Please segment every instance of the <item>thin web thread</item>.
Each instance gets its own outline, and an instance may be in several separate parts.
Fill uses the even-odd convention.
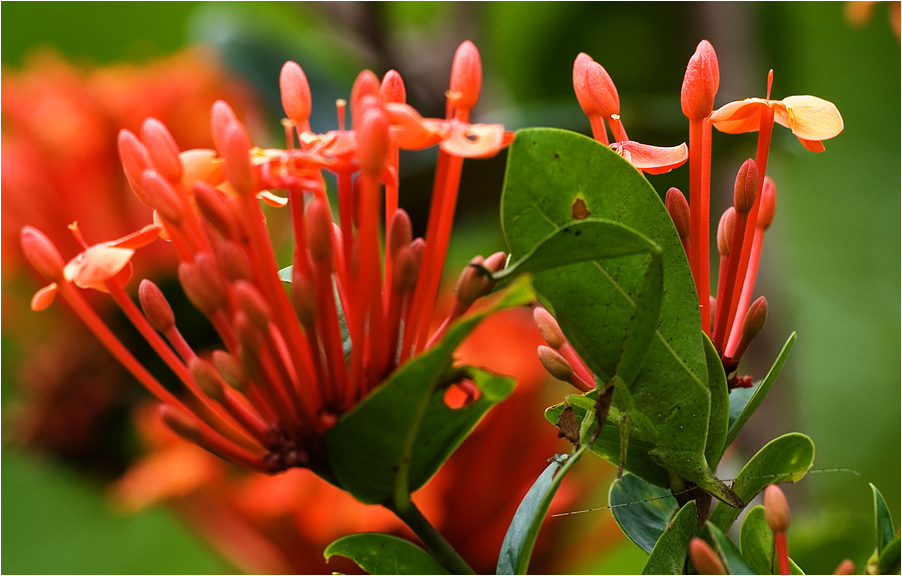
[[[682,491],[649,499],[581,510],[554,514],[550,517],[556,517],[569,516],[591,512],[614,509],[638,504],[651,502],[673,498],[678,495],[690,492],[694,489],[688,489]],[[809,470],[806,474],[813,474],[831,472],[851,473],[861,478],[860,472],[850,468],[823,468]],[[773,474],[771,475],[765,475],[750,477],[747,480],[782,477],[787,474]],[[730,479],[723,479],[724,482],[731,482],[736,480],[735,477]]]

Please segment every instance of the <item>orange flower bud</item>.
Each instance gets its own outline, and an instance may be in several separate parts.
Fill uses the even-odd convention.
[[[142,173],[141,182],[144,191],[152,207],[157,210],[160,216],[172,224],[178,224],[183,218],[183,204],[177,192],[166,178],[153,169],[149,168]]]
[[[715,575],[726,574],[727,572],[721,560],[707,542],[697,537],[693,537],[690,542],[689,551],[690,558],[699,575]]]
[[[238,123],[237,117],[229,104],[222,100],[218,100],[213,104],[211,112],[211,131],[215,146],[222,156],[225,153],[227,142],[228,131],[233,125]]]
[[[250,161],[250,153],[253,145],[243,126],[235,121],[228,129],[225,136],[225,161],[227,177],[234,189],[240,194],[255,194],[259,189],[254,171]]]
[[[390,223],[388,237],[389,253],[394,257],[400,248],[409,244],[412,240],[412,224],[408,215],[402,208],[395,212]]]
[[[253,284],[244,280],[238,280],[234,285],[234,294],[237,302],[237,306],[244,312],[251,323],[258,329],[263,331],[267,330],[271,317],[271,310],[263,296]]]
[[[307,125],[312,109],[312,97],[306,75],[298,64],[292,61],[288,61],[282,67],[279,80],[282,106],[288,117],[299,127]]]
[[[767,302],[765,297],[761,296],[751,305],[743,323],[741,336],[743,340],[751,341],[762,329],[766,320],[767,310]]]
[[[364,70],[358,75],[352,88],[350,102],[353,126],[357,127],[363,110],[361,106],[364,97],[369,95],[378,97],[380,90],[380,82],[374,73],[369,70]]]
[[[322,263],[330,262],[332,255],[332,222],[327,204],[321,198],[313,198],[307,206],[305,219],[306,223],[307,242],[312,258],[316,261]]]
[[[153,118],[146,118],[142,125],[141,135],[154,166],[158,172],[172,183],[176,183],[181,180],[183,172],[182,164],[179,156],[180,151],[172,135],[163,123]]]
[[[717,242],[719,254],[723,257],[728,257],[730,253],[730,247],[732,242],[735,225],[736,212],[734,207],[729,207],[723,214],[718,225],[717,234]]]
[[[476,104],[480,95],[482,80],[482,72],[480,55],[472,41],[466,40],[457,49],[453,61],[450,82],[450,90],[453,96],[453,105],[459,111],[469,112]]]
[[[174,326],[175,322],[174,314],[170,305],[157,285],[150,280],[144,279],[139,286],[139,300],[145,315],[148,321],[154,329],[160,332],[165,332]]]
[[[228,209],[228,205],[225,201],[225,195],[206,182],[199,181],[195,183],[192,189],[197,207],[205,219],[210,222],[213,226],[224,238],[234,238],[235,219]]]
[[[383,171],[387,157],[390,143],[389,136],[389,125],[386,115],[380,107],[372,106],[362,111],[358,129],[358,157],[361,169],[367,173],[377,176]]]
[[[419,271],[419,265],[421,254],[418,256],[417,252],[412,243],[410,245],[402,246],[398,251],[395,257],[395,264],[392,281],[394,289],[401,294],[413,291],[416,285]]]
[[[131,132],[127,130],[120,130],[118,138],[118,152],[128,181],[133,191],[140,201],[146,205],[151,206],[150,202],[147,198],[142,186],[141,181],[144,170],[151,167],[151,159],[148,151],[143,143]]]
[[[747,214],[751,211],[756,197],[759,180],[759,173],[757,165],[753,159],[748,159],[743,164],[737,174],[734,189],[734,204],[736,208],[736,212],[740,214]]]
[[[669,189],[665,197],[665,206],[673,221],[676,229],[681,240],[688,239],[690,234],[690,214],[688,202],[682,192],[678,189],[674,187]]]
[[[380,94],[384,102],[406,103],[406,89],[401,76],[396,70],[392,69],[387,72],[383,77],[380,88]]]
[[[56,282],[63,281],[63,271],[64,263],[62,257],[53,243],[42,231],[30,226],[24,226],[20,233],[20,240],[23,252],[30,263],[42,276],[48,280]]]
[[[681,105],[684,115],[691,119],[700,120],[706,117],[712,113],[715,96],[719,86],[719,71],[716,54],[711,44],[706,40],[701,40],[688,64],[681,90]]]
[[[849,559],[844,559],[832,574],[837,575],[852,575],[856,574],[855,564]]]
[[[790,512],[787,500],[782,490],[776,485],[772,484],[765,489],[764,496],[765,518],[772,532],[776,534],[785,533],[790,525]]]
[[[584,113],[588,116],[597,115],[606,118],[619,114],[620,109],[619,96],[614,83],[604,68],[585,53],[580,53],[574,62],[573,77],[574,89],[579,103]]]
[[[215,257],[208,253],[200,253],[193,264],[184,262],[179,265],[178,276],[187,297],[201,312],[208,315],[227,306],[228,300],[226,286],[216,264]]]

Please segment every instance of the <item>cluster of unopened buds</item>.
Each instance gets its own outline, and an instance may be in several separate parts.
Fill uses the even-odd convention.
[[[67,263],[45,235],[31,226],[21,230],[22,247],[30,262],[51,284],[34,295],[32,309],[46,309],[58,292],[114,356],[161,402],[160,415],[172,430],[211,451],[254,470],[272,473],[296,466],[316,467],[321,458],[322,438],[336,421],[404,362],[431,346],[447,326],[493,286],[470,265],[460,277],[455,305],[441,328],[429,334],[456,205],[463,159],[493,156],[513,140],[501,125],[470,124],[469,117],[481,90],[481,62],[475,46],[467,41],[460,46],[453,61],[446,119],[427,119],[406,103],[404,83],[397,71],[389,71],[381,81],[369,70],[358,75],[349,100],[351,128],[345,128],[346,101],[337,101],[338,129],[321,135],[310,131],[311,93],[302,67],[288,61],[279,77],[287,141],[285,149],[257,149],[227,103],[219,101],[212,107],[212,133],[217,150],[180,150],[164,124],[146,119],[138,136],[128,131],[120,132],[119,151],[128,181],[137,196],[153,210],[153,223],[119,240],[88,245],[75,224],[70,227],[85,248]],[[221,350],[196,352],[178,330],[172,308],[159,288],[147,279],[139,284],[140,309],[125,290],[135,250],[161,238],[170,243],[180,258],[178,276],[187,297],[209,319],[222,341]],[[413,239],[411,220],[398,205],[399,149],[414,150],[440,146],[426,237]],[[173,393],[139,362],[89,305],[79,290],[87,288],[109,293],[128,318],[185,387]],[[294,244],[292,266],[279,268],[259,200],[290,210]],[[333,219],[324,172],[336,181],[338,217]],[[473,262],[495,271],[504,265],[501,253]]]
[[[605,69],[584,53],[575,58],[573,74],[574,89],[582,110],[588,116],[594,138],[619,153],[637,169],[650,174],[664,173],[689,161],[689,202],[679,189],[671,188],[666,194],[665,203],[685,250],[696,285],[703,331],[710,337],[721,358],[731,388],[752,386],[752,377],[736,375],[737,365],[752,340],[762,329],[767,312],[767,302],[763,296],[751,303],[765,234],[773,219],[776,203],[776,186],[765,174],[774,122],[788,127],[806,149],[816,152],[824,151],[822,141],[836,136],[844,129],[841,114],[831,102],[812,96],[791,96],[781,100],[770,100],[773,72],[768,74],[766,99],[754,98],[729,103],[714,111],[713,106],[719,83],[719,71],[715,51],[709,42],[702,40],[689,61],[681,90],[681,109],[689,121],[689,144],[665,148],[644,145],[628,140],[620,115],[620,103],[616,87]],[[709,254],[709,214],[712,126],[727,134],[758,132],[756,158],[747,160],[739,169],[734,190],[734,204],[721,217],[717,232],[717,245],[720,256],[716,298],[710,294]],[[535,319],[548,345],[539,348],[539,357],[552,375],[585,391],[595,387],[593,374],[564,337],[552,316],[543,310],[536,310]],[[610,129],[614,142],[609,141],[605,124]]]

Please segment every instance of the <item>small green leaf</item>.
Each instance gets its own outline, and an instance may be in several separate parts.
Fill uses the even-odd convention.
[[[711,398],[711,408],[709,419],[706,450],[705,455],[711,469],[715,470],[727,446],[726,439],[728,431],[730,407],[730,395],[722,363],[719,355],[710,339],[706,335],[705,342],[706,359],[708,368],[708,381]]]
[[[540,528],[554,496],[563,478],[585,450],[585,445],[570,455],[558,455],[541,474],[522,500],[513,518],[503,541],[496,570],[496,574],[526,574],[531,556]]]
[[[648,483],[633,474],[626,474],[611,484],[609,495],[609,504],[616,522],[625,535],[647,553],[651,553],[678,508],[676,500],[668,490]]]
[[[330,468],[340,486],[365,503],[385,503],[397,496],[404,497],[424,484],[467,436],[487,410],[508,396],[513,389],[513,380],[473,368],[451,369],[453,352],[484,318],[495,311],[528,303],[533,299],[528,284],[522,282],[513,286],[490,308],[467,316],[453,324],[443,339],[430,349],[408,361],[352,410],[342,416],[326,436],[326,453]],[[469,377],[480,391],[480,398],[465,407],[452,409],[443,400],[444,387],[462,375]]]
[[[814,445],[809,437],[799,433],[791,433],[779,437],[766,444],[743,468],[733,482],[733,490],[744,502],[748,502],[769,484],[795,482],[804,477],[813,464],[814,456]],[[742,510],[719,503],[714,506],[708,521],[722,530],[728,530]]]
[[[740,574],[747,575],[755,574],[746,562],[739,550],[720,529],[710,523],[706,525],[709,543],[714,547],[714,549],[725,562],[728,573],[736,575]]]
[[[885,547],[879,557],[877,564],[878,570],[880,574],[899,574],[902,566],[902,562],[900,562],[900,535],[896,535]]]
[[[876,523],[876,537],[877,541],[876,546],[878,554],[882,554],[887,545],[892,541],[895,536],[895,530],[892,517],[884,498],[879,490],[872,484],[870,484],[873,494],[875,519]]]
[[[327,560],[336,555],[346,557],[354,561],[361,569],[370,574],[395,574],[404,575],[427,574],[450,574],[445,568],[424,550],[408,541],[391,535],[376,533],[361,533],[343,537],[331,543],[324,551],[324,556]]]
[[[698,517],[696,503],[692,500],[685,504],[671,521],[667,524],[666,528],[654,547],[643,569],[642,574],[683,574],[690,541],[698,533]]]
[[[732,422],[726,439],[725,446],[729,446],[733,441],[745,423],[757,409],[764,399],[774,384],[781,371],[796,340],[796,335],[794,331],[788,339],[766,377],[756,389],[750,400],[745,405],[737,418]]]
[[[772,574],[774,547],[774,537],[766,522],[763,505],[751,508],[746,515],[741,528],[740,537],[740,548],[743,557],[755,574]]]
[[[728,400],[729,398],[729,430],[733,429],[735,423],[754,395],[761,382],[748,388],[735,388],[729,391]]]

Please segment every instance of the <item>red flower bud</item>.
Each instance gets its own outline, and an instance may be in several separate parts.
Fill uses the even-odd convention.
[[[313,198],[308,205],[305,216],[307,237],[307,243],[312,257],[316,262],[325,263],[330,261],[332,257],[332,222],[328,205],[321,198]]]
[[[225,161],[227,177],[234,189],[240,194],[256,194],[259,190],[254,171],[250,161],[250,153],[253,145],[243,126],[236,122],[225,132]]]
[[[457,49],[453,61],[450,82],[450,90],[453,99],[452,103],[458,111],[468,113],[476,104],[480,95],[482,80],[482,71],[480,55],[472,41],[466,40]]]
[[[380,94],[384,102],[406,103],[406,89],[401,76],[395,69],[387,71],[382,80],[380,88]]]
[[[549,347],[545,346],[539,346],[537,352],[539,359],[547,371],[555,378],[568,383],[573,375],[572,367],[561,354]]]
[[[369,107],[362,112],[358,129],[358,157],[361,169],[365,172],[377,177],[383,170],[387,157],[390,143],[389,136],[389,123],[383,110],[379,107]]]
[[[684,115],[691,119],[701,120],[712,113],[715,96],[719,86],[719,71],[716,54],[710,43],[706,40],[702,40],[688,63],[681,90],[681,105]]]
[[[183,218],[183,204],[179,195],[168,180],[155,170],[148,168],[142,175],[141,182],[143,189],[150,204],[165,220],[173,224],[178,224]]]
[[[765,518],[769,527],[774,534],[781,534],[787,531],[790,524],[790,512],[788,503],[782,490],[777,485],[773,484],[765,488],[764,497]]]
[[[161,404],[157,410],[158,415],[167,427],[168,427],[179,436],[190,441],[195,441],[200,437],[201,433],[200,429],[196,420],[183,411],[167,404]]]
[[[193,264],[184,262],[179,265],[178,272],[179,279],[188,298],[201,312],[208,315],[227,306],[228,300],[226,286],[216,264],[215,258],[210,253],[200,253]]]
[[[227,384],[238,391],[243,391],[247,386],[247,376],[236,358],[225,351],[219,350],[213,352],[212,358],[217,370]]]
[[[238,307],[244,312],[251,323],[259,330],[264,331],[268,329],[271,317],[271,310],[263,296],[253,284],[244,280],[239,280],[234,285],[234,292]]]
[[[30,263],[45,279],[55,282],[64,282],[63,273],[64,261],[53,243],[42,231],[30,226],[26,226],[21,229],[20,240],[23,252]]]
[[[390,223],[388,236],[389,252],[394,258],[400,248],[409,244],[412,240],[412,226],[410,218],[402,208],[395,212]]]
[[[150,202],[147,198],[142,186],[141,181],[144,170],[151,167],[151,159],[148,151],[143,143],[131,132],[127,130],[120,130],[118,138],[118,150],[128,182],[133,191],[140,201],[146,205],[151,206]]]
[[[154,329],[160,332],[165,332],[174,326],[175,322],[175,318],[171,307],[162,292],[155,283],[144,278],[139,285],[139,300],[145,315],[148,321]]]
[[[421,253],[418,255],[413,242],[410,245],[402,246],[398,251],[395,257],[395,263],[392,280],[394,289],[400,294],[411,292],[415,289],[418,276]]]
[[[350,102],[352,118],[352,123],[356,128],[363,110],[361,106],[364,97],[370,95],[378,97],[380,89],[380,82],[374,73],[369,70],[363,70],[357,77],[351,91]]]
[[[183,172],[182,164],[179,156],[180,151],[172,135],[163,123],[153,118],[146,118],[142,125],[141,137],[146,147],[154,166],[158,172],[171,182],[175,183],[181,180]]]
[[[614,83],[604,68],[585,53],[580,53],[574,62],[573,77],[574,89],[579,103],[584,113],[588,116],[597,115],[606,118],[619,114],[620,109],[619,96]]]
[[[225,195],[206,182],[198,181],[193,185],[192,189],[197,206],[200,212],[224,238],[234,238],[236,217],[229,211]]]
[[[238,123],[237,117],[229,104],[222,100],[218,100],[212,105],[211,116],[211,130],[215,146],[222,156],[225,154],[228,132],[231,127]]]
[[[736,211],[734,207],[729,207],[723,214],[718,225],[717,234],[717,242],[719,254],[723,257],[729,256],[735,225]]]
[[[188,368],[193,378],[205,395],[214,400],[218,401],[224,398],[223,391],[221,382],[214,366],[199,357],[195,357],[188,362]]]
[[[306,327],[313,326],[316,316],[316,299],[315,286],[311,278],[305,277],[300,271],[298,266],[293,267],[291,290],[292,294],[292,300],[296,314],[301,324]]]
[[[682,192],[678,189],[674,187],[669,189],[665,197],[665,206],[673,221],[676,229],[681,240],[688,239],[690,234],[690,212],[688,203]]]
[[[766,319],[767,311],[767,302],[765,297],[761,295],[750,307],[743,323],[741,335],[742,339],[750,341],[762,330]]]
[[[764,182],[762,192],[761,203],[758,215],[757,227],[765,230],[769,228],[772,222],[775,213],[776,201],[776,190],[774,182],[771,178],[766,176]]]
[[[756,197],[759,180],[759,172],[756,164],[754,160],[748,159],[743,164],[737,174],[734,189],[734,203],[737,213],[742,214],[747,214],[751,211]]]
[[[216,260],[219,268],[227,280],[231,282],[235,282],[239,280],[253,281],[253,273],[251,264],[246,254],[240,245],[236,242],[229,240],[223,240],[216,248]]]
[[[566,343],[566,339],[556,320],[545,308],[537,306],[533,312],[534,321],[537,326],[541,336],[553,349],[559,349]]]
[[[298,64],[292,61],[288,61],[282,67],[280,77],[281,102],[287,116],[299,127],[307,125],[312,110],[312,97],[306,75]]]

